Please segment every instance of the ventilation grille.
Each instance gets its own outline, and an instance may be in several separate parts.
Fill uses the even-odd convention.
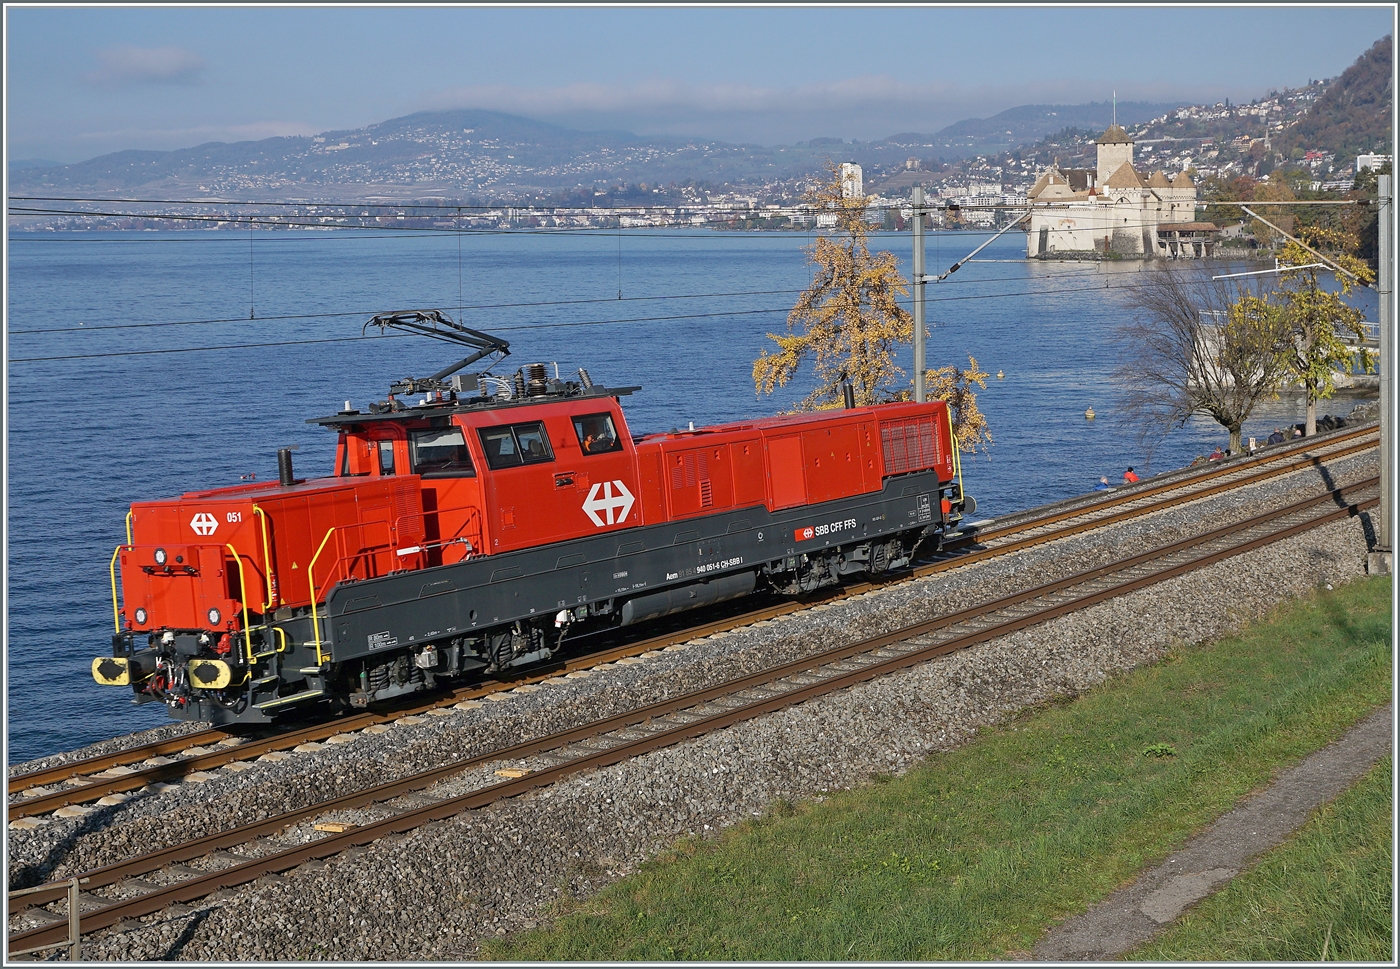
[[[887,474],[895,474],[924,469],[941,464],[943,459],[940,444],[934,432],[934,420],[930,417],[920,417],[881,422],[881,437],[885,470]]]
[[[711,490],[708,465],[708,456],[704,453],[689,452],[676,456],[676,462],[671,469],[671,481],[673,490],[694,488],[698,483],[702,490],[702,502],[708,506],[713,502],[709,497]]]
[[[413,501],[415,485],[410,482],[396,482],[393,492],[394,507],[396,516],[400,518],[416,513],[416,508]]]

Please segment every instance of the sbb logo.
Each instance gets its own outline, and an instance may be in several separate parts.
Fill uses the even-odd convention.
[[[811,540],[815,535],[814,527],[795,528],[794,537],[796,541],[800,541]]]

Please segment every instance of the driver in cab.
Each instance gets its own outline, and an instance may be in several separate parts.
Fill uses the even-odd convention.
[[[612,434],[609,422],[604,419],[592,419],[584,422],[582,448],[585,454],[601,453],[614,449],[616,440]]]

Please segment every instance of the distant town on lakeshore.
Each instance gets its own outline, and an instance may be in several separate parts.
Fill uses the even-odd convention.
[[[1034,196],[1044,203],[1059,194],[1102,200],[1113,172],[1105,170],[1104,138],[1114,131],[1113,169],[1130,162],[1119,186],[1166,199],[1170,224],[1194,224],[1190,199],[1217,193],[1241,177],[1254,183],[1285,179],[1301,197],[1351,191],[1358,171],[1388,164],[1391,140],[1391,37],[1379,40],[1340,76],[1269,94],[1246,104],[1187,105],[1134,102],[1020,106],[986,119],[962,121],[931,135],[900,133],[873,143],[820,138],[790,146],[760,147],[694,139],[647,138],[621,132],[581,132],[497,112],[470,109],[416,114],[355,130],[233,144],[215,143],[171,152],[125,151],[70,165],[25,161],[10,162],[11,230],[247,228],[262,202],[280,204],[257,220],[294,228],[384,224],[446,228],[701,226],[740,229],[803,229],[819,220],[802,202],[803,193],[835,164],[859,165],[873,221],[892,231],[907,227],[913,186],[924,186],[935,229],[1002,226]],[[108,204],[96,215],[66,215],[25,199],[140,199],[139,212]],[[173,221],[186,213],[200,221]]]

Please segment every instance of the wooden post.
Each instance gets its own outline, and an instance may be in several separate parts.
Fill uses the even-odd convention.
[[[68,914],[69,930],[69,957],[71,962],[75,963],[81,960],[80,905],[79,897],[80,891],[78,877],[70,878],[69,889],[69,910]]]

